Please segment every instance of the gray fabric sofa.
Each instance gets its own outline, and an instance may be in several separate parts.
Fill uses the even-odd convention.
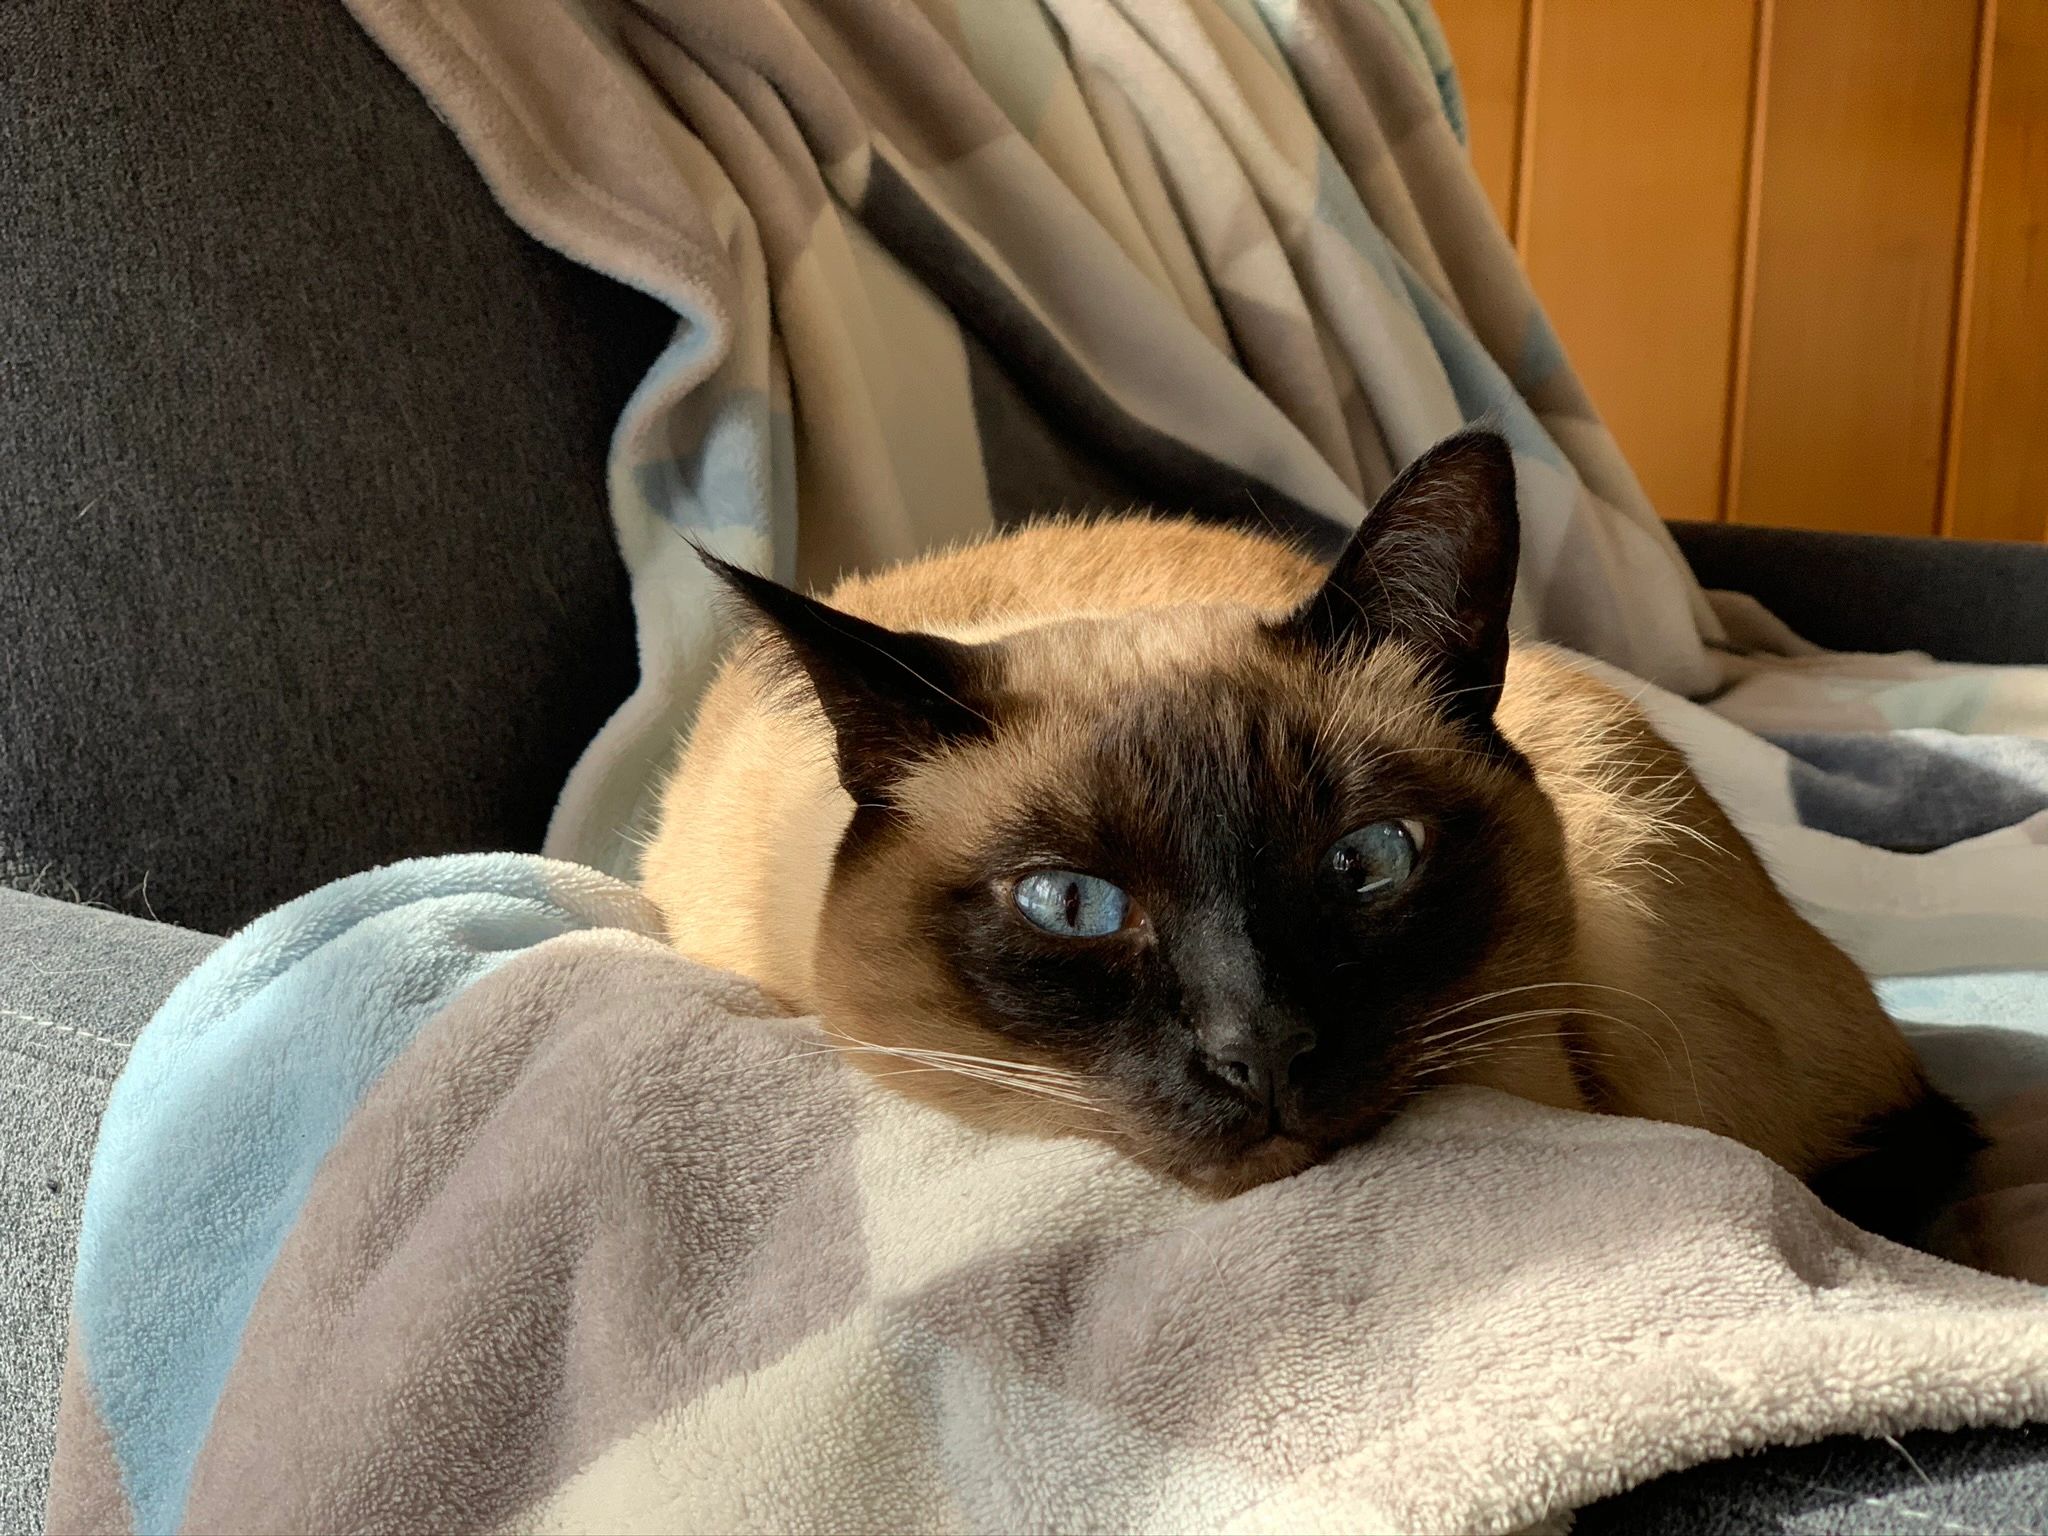
[[[669,328],[660,307],[563,262],[510,228],[444,130],[335,3],[228,0],[170,11],[14,0],[0,29],[0,167],[27,192],[0,237],[0,615],[0,907],[0,1534],[39,1529],[79,1208],[97,1119],[136,1029],[222,932],[325,879],[408,854],[535,846],[568,764],[632,682],[631,616],[602,503],[602,457],[611,421]],[[1580,1531],[2048,1529],[2048,1435],[2026,1430],[1833,1443],[1680,1474],[1584,1512]],[[1813,639],[1850,648],[1923,648],[1958,659],[2048,661],[2048,550],[1694,527],[1679,538],[1709,584],[1750,590]]]

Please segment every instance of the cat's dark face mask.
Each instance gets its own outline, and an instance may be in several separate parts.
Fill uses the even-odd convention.
[[[1551,807],[1493,721],[1505,674],[1517,541],[1512,460],[1499,437],[1467,433],[1419,459],[1382,498],[1318,591],[1287,615],[1198,608],[1066,622],[986,647],[886,630],[733,570],[724,574],[784,644],[834,726],[841,780],[856,806],[829,891],[816,969],[829,1027],[854,1039],[924,1053],[928,1095],[996,1121],[1102,1136],[1176,1176],[1224,1192],[1290,1173],[1372,1132],[1418,1090],[1444,1081],[1488,1080],[1460,1045],[1476,999],[1557,968],[1572,935],[1560,832]]]

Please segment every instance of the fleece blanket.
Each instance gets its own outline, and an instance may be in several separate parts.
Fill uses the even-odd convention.
[[[1767,1443],[2048,1416],[2048,1290],[1902,1249],[1847,1226],[1774,1165],[1730,1141],[1670,1126],[1549,1111],[1474,1089],[1437,1093],[1375,1141],[1304,1175],[1223,1203],[1200,1200],[1092,1144],[976,1134],[847,1068],[806,1021],[779,1019],[750,987],[674,955],[636,892],[594,871],[534,858],[480,855],[395,866],[321,890],[255,923],[193,973],[143,1034],[111,1100],[86,1205],[51,1503],[53,1531],[521,1530],[1517,1530],[1669,1469]],[[2005,1140],[1948,1226],[1958,1256],[2048,1280],[2047,1167],[2047,809],[1928,854],[1901,854],[1839,835],[1884,794],[1884,777],[1817,767],[1728,718],[1773,716],[1797,690],[1777,673],[1708,710],[1633,684],[1760,845],[1801,906],[1867,959],[1897,958],[1885,988],[1943,1083],[1992,1119]],[[1925,733],[2048,706],[2048,675],[1849,661],[1808,676],[1799,720],[1843,727],[1910,710],[1909,761],[1931,751]]]

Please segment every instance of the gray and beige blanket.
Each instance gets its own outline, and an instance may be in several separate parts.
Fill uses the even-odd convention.
[[[1054,507],[1134,500],[1335,539],[1397,462],[1475,416],[1508,431],[1524,489],[1523,629],[1595,656],[1682,745],[1802,907],[1871,969],[1940,1077],[2002,1133],[1941,1235],[1948,1255],[2048,1280],[2048,791],[2048,675],[1809,654],[1753,610],[1697,590],[1562,359],[1462,159],[1454,81],[1420,0],[352,0],[472,150],[510,212],[543,238],[670,301],[679,327],[614,440],[612,494],[640,617],[645,681],[565,792],[549,860],[495,854],[404,864],[329,886],[257,922],[193,973],[143,1035],[111,1101],[86,1203],[51,1505],[52,1530],[1515,1530],[1669,1469],[1766,1443],[2048,1416],[2048,1290],[1894,1247],[1847,1227],[1761,1157],[1699,1132],[1541,1110],[1469,1089],[1433,1097],[1372,1145],[1234,1201],[1202,1202],[1090,1145],[974,1134],[846,1069],[810,1026],[669,952],[628,877],[643,798],[716,649],[702,578],[679,533],[784,576],[817,580]]]

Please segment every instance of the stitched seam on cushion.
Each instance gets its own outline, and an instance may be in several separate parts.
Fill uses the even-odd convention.
[[[32,1025],[126,1050],[132,1042],[102,1035],[0,1005],[0,1017],[15,1019]]]

